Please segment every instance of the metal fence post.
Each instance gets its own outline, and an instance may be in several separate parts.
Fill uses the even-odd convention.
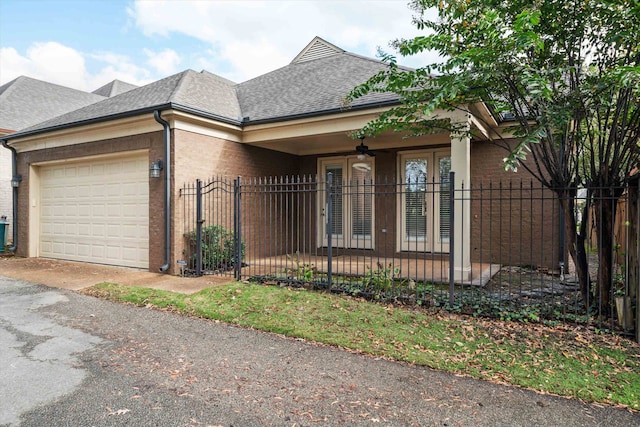
[[[197,178],[196,185],[196,276],[202,276],[202,225],[204,221],[202,217],[202,181]]]
[[[455,171],[449,171],[449,210],[450,214],[449,223],[449,304],[452,308],[455,302],[454,291],[454,279],[455,269],[454,264],[455,238],[454,234],[455,230],[454,226],[455,222]]]
[[[329,172],[327,175],[327,204],[326,208],[327,214],[327,223],[326,227],[327,231],[327,255],[328,259],[327,276],[327,280],[329,289],[331,288],[332,284],[332,216],[333,200],[332,195],[333,173]]]
[[[634,238],[636,243],[636,247],[634,256],[636,259],[636,270],[635,274],[636,282],[635,284],[636,288],[635,299],[636,297],[636,308],[635,312],[636,316],[635,323],[636,335],[635,337],[637,342],[640,343],[640,268],[640,178],[635,183],[635,187],[632,191],[635,197],[635,212],[636,216],[635,221],[635,225],[630,228],[636,232]],[[630,185],[628,190],[631,190]]]
[[[238,177],[234,182],[234,255],[234,278],[237,280],[241,280],[242,254],[241,221],[241,177]]]

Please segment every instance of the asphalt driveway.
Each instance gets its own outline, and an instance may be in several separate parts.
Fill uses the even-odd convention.
[[[0,276],[0,416],[0,425],[49,426],[259,426],[354,425],[487,426],[629,426],[640,425],[640,415],[623,410],[584,403],[433,371],[428,369],[380,359],[200,319],[187,318],[155,310],[116,304],[64,290],[50,288]]]

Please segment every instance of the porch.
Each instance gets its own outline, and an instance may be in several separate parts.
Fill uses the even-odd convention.
[[[419,257],[401,253],[394,257],[385,257],[366,255],[339,254],[331,257],[332,282],[361,282],[369,278],[384,276],[398,284],[422,283],[437,284],[449,284],[450,266],[448,258],[436,257]],[[287,283],[292,282],[326,282],[329,271],[329,258],[325,255],[314,253],[297,253],[245,259],[240,270],[240,278],[247,280]],[[454,282],[455,284],[464,285],[484,286],[500,269],[501,265],[485,262],[473,262],[471,266],[471,272],[468,279]]]

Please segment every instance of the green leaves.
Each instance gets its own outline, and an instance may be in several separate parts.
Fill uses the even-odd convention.
[[[522,138],[521,139],[516,146],[503,161],[505,164],[505,169],[515,172],[517,172],[519,165],[527,159],[527,152],[531,152],[530,146],[533,144],[539,144],[543,139],[547,137],[547,132],[545,128],[541,126],[539,126],[530,133]]]
[[[637,141],[640,131],[640,19],[640,3],[623,0],[571,0],[567,1],[543,0],[539,2],[498,0],[458,1],[417,0],[412,3],[417,15],[414,22],[424,33],[412,39],[396,40],[393,45],[401,55],[406,56],[428,51],[437,52],[443,60],[412,70],[399,67],[395,56],[383,53],[382,58],[390,67],[353,90],[349,96],[349,102],[373,92],[389,92],[397,94],[401,105],[388,111],[362,129],[370,137],[391,129],[411,136],[451,130],[438,115],[440,111],[464,109],[477,102],[484,102],[495,112],[497,121],[509,116],[512,133],[523,138],[505,159],[505,168],[514,171],[523,165],[542,182],[564,185],[575,181],[586,182],[597,181],[596,171],[601,171],[600,162],[615,166],[607,170],[616,176],[628,177],[628,171],[640,162]],[[433,18],[430,10],[437,10],[437,18]],[[561,153],[573,153],[573,160]]]

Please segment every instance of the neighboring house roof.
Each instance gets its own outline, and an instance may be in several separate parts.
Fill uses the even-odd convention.
[[[116,79],[109,83],[93,91],[92,93],[106,97],[112,97],[128,91],[139,87],[139,86],[124,82]]]
[[[25,129],[21,133],[29,134],[145,113],[157,109],[171,108],[190,112],[237,125],[286,120],[304,116],[328,114],[344,110],[344,97],[357,85],[363,83],[374,74],[386,68],[386,64],[376,60],[349,53],[316,36],[289,65],[240,84],[235,83],[206,71],[198,72],[188,70],[141,87],[130,90]],[[398,102],[397,95],[390,93],[373,93],[358,99],[351,104],[350,108],[368,108]],[[107,93],[104,86],[95,92]]]
[[[103,96],[98,95],[58,85],[23,76],[22,76],[0,86],[0,128],[13,131],[20,130],[68,112],[105,99]]]

